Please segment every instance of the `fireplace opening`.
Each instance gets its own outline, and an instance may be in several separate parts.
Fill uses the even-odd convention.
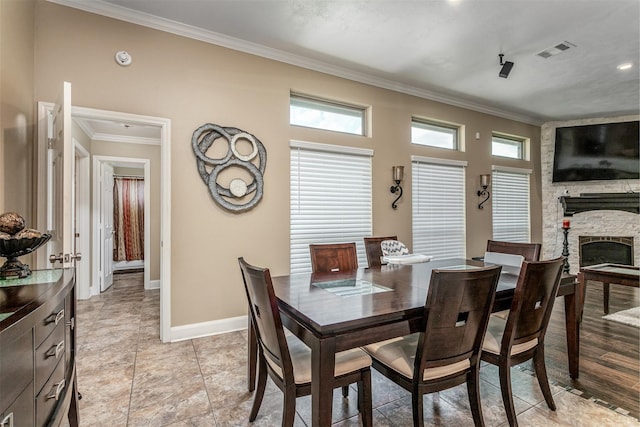
[[[598,236],[579,236],[579,262],[581,267],[586,266],[605,263],[612,263],[626,265],[633,265],[633,246],[634,242],[632,237]]]

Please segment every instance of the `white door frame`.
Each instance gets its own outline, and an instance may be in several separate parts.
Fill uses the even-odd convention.
[[[160,339],[164,342],[171,342],[171,156],[171,119],[80,107],[72,107],[72,117],[82,117],[106,120],[123,121],[135,124],[157,126],[161,128],[161,132],[160,199],[160,214],[161,230],[160,243],[161,249],[160,264]],[[46,164],[47,144],[47,127],[48,113],[53,107],[52,103],[38,102],[38,165]],[[38,172],[37,187],[37,218],[39,227],[46,223],[46,193],[47,177]],[[49,268],[46,259],[40,256],[37,260],[38,268]]]
[[[138,167],[143,166],[145,183],[144,188],[144,255],[144,289],[151,289],[150,280],[150,212],[153,208],[150,201],[150,160],[143,158],[131,158],[112,156],[101,156],[93,155],[93,218],[92,222],[93,226],[93,253],[97,255],[92,257],[92,277],[94,277],[93,295],[97,295],[100,293],[101,285],[98,280],[101,278],[100,267],[101,256],[96,256],[102,253],[101,246],[104,243],[100,236],[99,226],[102,209],[101,201],[102,185],[102,165],[107,164],[117,167]]]
[[[88,299],[91,295],[90,244],[91,229],[90,224],[90,213],[91,209],[90,200],[90,153],[74,138],[72,138],[74,149],[74,167],[74,177],[75,185],[77,190],[74,195],[75,225],[75,232],[79,234],[79,238],[76,237],[76,253],[82,254],[83,258],[76,262],[76,273],[77,295],[78,299]]]

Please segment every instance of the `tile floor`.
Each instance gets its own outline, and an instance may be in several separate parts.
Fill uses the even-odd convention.
[[[80,403],[81,426],[270,426],[280,426],[282,409],[282,394],[273,384],[269,384],[257,420],[251,425],[247,419],[253,396],[247,392],[246,363],[246,331],[237,332],[167,344],[159,342],[159,291],[145,291],[142,287],[142,273],[117,274],[113,287],[100,296],[78,303],[78,354],[77,358],[78,386],[82,396]],[[520,426],[639,426],[638,420],[621,414],[575,394],[556,384],[552,385],[557,412],[547,409],[532,372],[526,368],[514,368],[512,375],[516,409]],[[412,425],[410,394],[373,371],[374,426],[408,426]],[[447,391],[425,396],[425,419],[427,426],[473,426],[465,385]],[[488,427],[508,425],[502,403],[496,369],[488,364],[481,369],[481,391],[484,419]],[[356,389],[352,388],[348,400],[343,400],[339,389],[335,393],[333,414],[334,426],[360,426],[356,405]],[[296,426],[308,426],[311,413],[310,397],[297,399]]]

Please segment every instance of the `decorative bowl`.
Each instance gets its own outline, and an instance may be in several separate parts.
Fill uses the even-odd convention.
[[[0,268],[0,279],[17,278],[23,278],[29,276],[31,273],[29,266],[19,261],[17,257],[25,255],[34,251],[50,240],[51,234],[43,234],[38,237],[0,239],[0,256],[7,258],[6,262]]]

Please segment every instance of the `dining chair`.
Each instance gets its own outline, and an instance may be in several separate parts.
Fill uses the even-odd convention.
[[[350,243],[314,244],[309,245],[312,269],[313,273],[334,272],[350,270],[354,270],[358,268],[358,261],[355,241]]]
[[[489,240],[488,239],[486,251],[489,252],[495,252],[509,254],[519,255],[523,256],[525,261],[538,261],[540,257],[541,247],[541,243],[530,243],[512,242]]]
[[[479,387],[480,352],[502,267],[498,265],[468,270],[433,270],[424,307],[425,320],[420,332],[368,345],[363,348],[372,357],[374,368],[391,380],[412,393],[413,426],[423,426],[423,395],[453,387],[466,382],[472,415],[476,426],[484,426],[481,407]]]
[[[355,242],[350,243],[314,244],[309,245],[313,273],[335,273],[358,269],[357,251]],[[349,390],[348,385],[342,387],[342,394],[344,398],[348,397]]]
[[[395,240],[386,240],[381,242],[381,249],[383,256],[409,255],[410,251],[405,244],[399,241]]]
[[[533,358],[533,364],[539,384],[548,407],[552,410],[556,409],[548,381],[544,356],[544,339],[561,277],[564,260],[563,256],[552,260],[542,261],[524,261],[518,278],[512,303],[506,320],[494,316],[490,318],[482,349],[481,360],[498,366],[501,390],[503,401],[510,426],[518,426],[512,394],[510,375],[510,368]]]
[[[256,267],[248,264],[242,257],[238,259],[258,344],[258,380],[249,419],[250,423],[256,419],[264,394],[268,375],[284,394],[284,402],[282,427],[290,427],[294,425],[296,397],[311,395],[311,349],[292,334],[285,335],[273,287],[269,269]],[[358,384],[358,406],[364,426],[372,426],[371,365],[371,358],[360,348],[335,353],[334,388]]]
[[[384,237],[364,237],[364,243],[368,264],[369,267],[377,267],[381,266],[381,259],[383,255],[381,247],[381,242],[387,240],[397,240],[397,236],[388,236]]]

